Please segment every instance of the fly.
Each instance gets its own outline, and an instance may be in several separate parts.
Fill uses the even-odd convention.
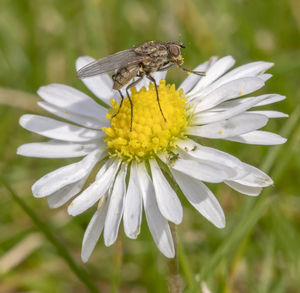
[[[166,71],[175,66],[177,66],[181,69],[186,72],[204,76],[206,72],[193,71],[183,67],[183,59],[181,53],[181,48],[187,48],[180,42],[170,42],[148,41],[130,49],[124,50],[92,62],[80,69],[77,73],[78,78],[82,79],[105,73],[117,70],[116,71],[112,78],[114,82],[113,87],[114,90],[118,90],[121,97],[121,101],[118,110],[112,117],[113,118],[120,112],[124,98],[120,90],[123,86],[127,85],[126,91],[128,99],[130,103],[131,111],[131,118],[130,131],[132,131],[133,111],[133,104],[129,94],[129,89],[138,84],[143,78],[145,76],[154,84],[155,88],[158,105],[162,116],[166,123],[166,119],[161,108],[156,81],[150,74],[159,71]],[[127,84],[131,81],[134,77],[138,78],[128,85]]]

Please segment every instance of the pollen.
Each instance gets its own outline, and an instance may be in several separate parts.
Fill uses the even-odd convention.
[[[176,90],[175,85],[168,85],[162,79],[158,88],[159,99],[163,115],[160,110],[154,85],[150,82],[149,89],[143,88],[139,91],[134,88],[131,89],[131,98],[133,106],[133,112],[132,131],[130,131],[131,115],[131,108],[128,98],[124,98],[123,104],[117,115],[111,118],[119,110],[119,105],[113,98],[111,102],[112,107],[106,117],[110,122],[110,127],[101,128],[106,134],[105,141],[109,149],[110,156],[118,157],[124,160],[141,160],[145,158],[150,158],[159,153],[167,153],[176,146],[176,140],[182,136],[189,120],[186,105],[186,98],[182,90]],[[164,121],[163,114],[166,119]]]

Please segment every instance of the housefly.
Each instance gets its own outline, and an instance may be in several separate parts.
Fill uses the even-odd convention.
[[[157,86],[155,79],[150,74],[159,71],[166,71],[175,66],[177,66],[184,71],[202,76],[205,76],[204,72],[193,71],[183,67],[183,59],[181,53],[181,49],[186,47],[180,42],[170,42],[148,41],[130,49],[124,50],[92,62],[80,69],[77,73],[78,78],[82,79],[105,73],[107,72],[116,71],[112,77],[113,81],[113,89],[118,90],[121,97],[121,101],[118,110],[112,117],[113,118],[118,114],[122,106],[124,98],[120,90],[123,86],[127,85],[126,89],[127,96],[129,100],[131,108],[131,118],[130,131],[132,131],[133,111],[133,104],[128,91],[132,87],[137,85],[143,78],[145,75],[155,86],[157,100],[160,111],[165,122],[166,119],[161,108]],[[138,78],[128,85],[127,84],[135,77]]]

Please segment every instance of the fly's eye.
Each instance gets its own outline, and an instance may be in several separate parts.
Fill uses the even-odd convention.
[[[169,50],[172,56],[173,55],[174,57],[178,57],[180,54],[180,48],[179,50],[178,46],[174,45],[170,45]]]

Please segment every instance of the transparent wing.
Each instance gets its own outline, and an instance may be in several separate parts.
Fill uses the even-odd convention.
[[[142,56],[138,55],[131,49],[126,49],[128,50],[121,51],[109,56],[100,59],[92,62],[88,64],[82,68],[77,72],[77,77],[81,79],[81,78],[85,78],[116,70],[117,69],[131,65],[134,65],[139,63],[143,60]]]

